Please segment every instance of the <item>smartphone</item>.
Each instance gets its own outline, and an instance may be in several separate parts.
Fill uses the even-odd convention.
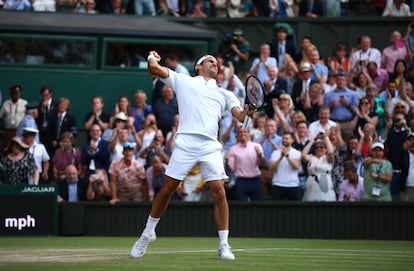
[[[99,174],[92,174],[91,176],[93,180],[99,180],[100,176]]]

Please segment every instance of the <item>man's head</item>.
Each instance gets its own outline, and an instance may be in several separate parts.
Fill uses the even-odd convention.
[[[197,60],[195,64],[195,68],[196,74],[205,77],[210,78],[214,78],[216,75],[218,71],[218,65],[217,61],[215,57],[211,55],[204,55]]]
[[[250,136],[247,130],[242,127],[239,127],[237,131],[237,141],[241,143],[245,143],[249,141],[250,137]]]
[[[359,45],[361,50],[363,51],[367,51],[371,46],[371,40],[369,36],[365,35],[360,37]]]
[[[133,159],[135,146],[132,143],[128,142],[123,145],[123,150],[124,160],[132,161],[131,160]]]
[[[97,124],[93,124],[95,125],[92,125],[89,131],[90,138],[95,141],[96,141],[101,137],[102,133],[102,131],[99,125]]]
[[[321,107],[318,114],[320,123],[325,124],[327,123],[330,117],[330,111],[329,107]]]
[[[20,95],[22,88],[20,85],[16,85],[14,86],[13,86],[9,88],[10,92],[10,97],[13,102],[17,102],[20,97]]]
[[[338,89],[342,89],[346,87],[347,83],[347,74],[343,71],[339,71],[336,76],[336,81],[337,87]]]
[[[42,98],[42,100],[44,100],[45,101],[50,99],[52,95],[52,89],[50,87],[46,86],[45,86],[40,89],[40,94]]]
[[[35,120],[38,116],[38,109],[37,111],[38,104],[36,103],[30,103],[26,104],[26,115],[31,115]]]
[[[282,144],[284,147],[288,147],[291,146],[294,141],[294,134],[290,132],[285,132],[282,137]]]
[[[344,176],[351,184],[355,184],[353,183],[358,182],[357,173],[356,167],[354,161],[346,161],[344,164]]]
[[[371,156],[375,159],[382,159],[384,156],[384,147],[383,143],[379,142],[376,142],[371,145]]]
[[[24,129],[23,127],[23,142],[31,146],[34,143],[36,134],[38,133],[38,130],[34,128],[29,127],[25,127]]]
[[[65,170],[65,175],[68,182],[72,184],[76,182],[78,177],[78,173],[77,169],[74,165],[70,164],[72,165],[68,165]]]

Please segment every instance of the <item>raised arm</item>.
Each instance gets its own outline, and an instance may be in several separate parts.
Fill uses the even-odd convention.
[[[160,65],[159,63],[161,59],[161,58],[157,52],[155,51],[150,51],[150,52],[147,59],[148,61],[148,71],[151,76],[159,78],[167,78],[169,74],[168,68],[165,67]]]

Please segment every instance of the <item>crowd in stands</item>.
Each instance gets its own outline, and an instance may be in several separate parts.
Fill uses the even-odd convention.
[[[254,113],[246,128],[228,113],[221,119],[219,138],[223,145],[223,158],[229,179],[226,183],[227,196],[231,200],[245,201],[264,200],[342,201],[414,201],[414,78],[414,24],[408,24],[406,33],[390,32],[390,45],[384,48],[376,48],[368,35],[361,36],[353,49],[339,41],[332,55],[320,51],[309,36],[300,37],[299,49],[292,40],[285,25],[281,24],[276,27],[273,41],[261,44],[259,55],[252,58],[250,44],[241,29],[234,29],[233,34],[224,39],[216,54],[219,71],[216,78],[217,85],[234,93],[243,105],[247,101],[243,83],[248,74],[255,74],[261,81],[267,94],[264,109]],[[54,97],[51,86],[41,87],[39,101],[27,101],[20,96],[25,93],[20,85],[11,86],[0,110],[0,119],[4,122],[3,147],[0,157],[0,182],[7,184],[57,184],[60,201],[105,200],[115,204],[120,201],[152,201],[162,186],[165,175],[165,170],[175,146],[174,140],[179,124],[179,112],[173,89],[154,78],[152,91],[137,90],[133,97],[120,95],[115,105],[107,105],[101,96],[94,96],[83,120],[76,119],[70,112],[70,101],[65,97]],[[192,201],[211,200],[197,164],[173,195],[173,200]],[[191,74],[177,59],[164,62],[171,69],[181,73]],[[87,132],[86,144],[76,147],[77,127],[84,127]],[[152,93],[151,104],[147,103],[147,93]]]
[[[87,14],[109,14],[122,15],[127,14],[141,16],[164,16],[204,18],[211,17],[230,18],[253,17],[277,17],[281,18],[292,17],[323,17],[352,16],[411,16],[414,6],[413,1],[395,0],[56,0],[0,0],[0,7],[9,10],[18,10],[42,12],[71,12]]]

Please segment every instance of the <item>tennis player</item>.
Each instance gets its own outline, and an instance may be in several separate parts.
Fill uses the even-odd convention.
[[[177,99],[180,116],[180,120],[176,136],[176,146],[172,155],[165,174],[165,181],[161,190],[154,200],[146,226],[140,237],[131,248],[131,257],[139,258],[144,255],[149,244],[156,239],[155,229],[162,215],[168,206],[170,199],[179,184],[186,176],[195,164],[199,164],[200,170],[206,183],[208,182],[214,203],[214,217],[218,229],[219,243],[219,259],[234,260],[235,258],[228,243],[229,227],[229,211],[224,186],[224,179],[228,178],[225,173],[223,160],[221,152],[222,145],[217,139],[219,123],[225,110],[231,111],[232,115],[242,122],[246,114],[252,115],[254,110],[242,110],[238,98],[231,92],[218,87],[214,78],[219,70],[216,58],[210,55],[203,56],[196,61],[195,68],[197,76],[193,77],[175,72],[159,64],[161,58],[157,52],[151,51],[148,57],[148,70],[151,76],[158,77],[167,85],[174,89]]]

